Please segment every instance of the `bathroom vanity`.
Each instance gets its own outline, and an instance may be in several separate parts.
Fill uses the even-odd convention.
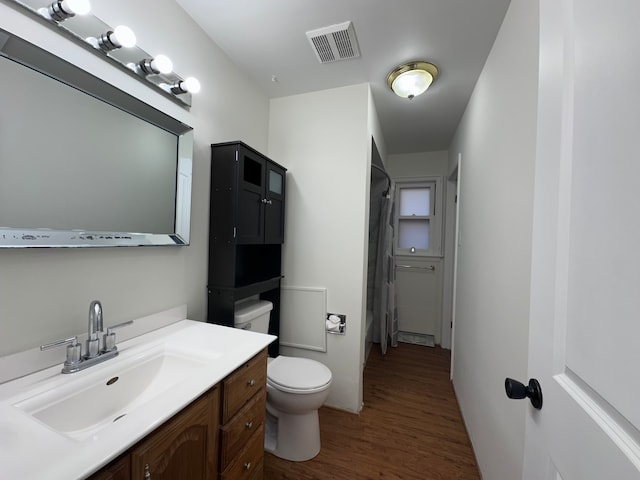
[[[59,365],[0,385],[0,478],[121,480],[138,479],[262,479],[266,385],[267,347],[275,337],[199,322],[184,320],[123,342],[116,358],[74,374],[61,374]]]
[[[248,361],[234,372],[110,464],[91,476],[89,480],[167,479],[197,480],[214,478],[218,473],[220,480],[242,479],[255,480],[262,478],[266,387],[266,349]]]

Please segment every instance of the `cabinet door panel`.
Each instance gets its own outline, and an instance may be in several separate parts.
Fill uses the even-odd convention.
[[[268,163],[266,175],[266,201],[264,219],[264,243],[269,244],[273,244],[284,243],[284,210],[285,206],[284,202],[285,196],[285,171],[272,163]]]
[[[248,439],[264,424],[266,408],[266,392],[264,388],[256,394],[250,402],[229,422],[221,428],[220,448],[221,452],[220,457],[220,468],[223,470],[227,468],[230,463],[247,443]]]
[[[218,425],[216,412],[219,412],[219,389],[216,389],[202,397],[158,429],[133,449],[131,455],[132,479],[154,478],[152,480],[204,480],[212,477],[213,472],[217,471]]]
[[[236,244],[245,244],[264,243],[264,230],[265,192],[266,160],[241,146],[238,150],[238,189],[236,219],[237,235]]]
[[[238,151],[240,172],[239,178],[240,182],[239,187],[244,190],[252,190],[256,192],[265,192],[266,159],[261,156],[252,152],[246,148],[240,146]]]
[[[87,480],[131,480],[130,463],[130,456],[126,453],[125,455],[103,468],[88,478]]]
[[[250,398],[262,388],[266,388],[267,372],[267,352],[264,350],[252,359],[239,368],[223,381],[222,422],[225,424],[239,411]]]
[[[252,480],[256,478],[261,478],[263,466],[264,450],[264,426],[262,425],[253,435],[245,447],[228,467],[220,476],[221,480]]]
[[[256,244],[263,243],[263,239],[264,235],[263,230],[265,206],[262,193],[246,190],[239,190],[238,195],[237,215],[236,222],[237,231],[236,244]]]
[[[284,202],[273,199],[271,204],[266,205],[265,212],[265,225],[264,244],[280,244],[284,243]]]

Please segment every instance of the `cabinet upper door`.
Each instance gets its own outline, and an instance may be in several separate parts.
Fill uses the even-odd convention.
[[[264,158],[241,146],[238,151],[238,181],[236,223],[236,244],[258,244],[264,242],[264,220],[266,200],[265,193],[266,184],[265,183],[267,162]]]
[[[264,240],[264,244],[279,244],[284,243],[285,189],[285,170],[269,161],[266,166],[266,173],[265,182],[266,186],[265,197]]]

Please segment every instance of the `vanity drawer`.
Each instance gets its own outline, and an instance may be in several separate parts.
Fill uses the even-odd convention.
[[[239,368],[232,374],[223,381],[223,393],[222,424],[226,424],[242,407],[251,397],[261,389],[266,388],[267,370],[267,351],[265,349]]]
[[[264,454],[264,425],[261,425],[256,431],[244,448],[220,476],[220,480],[251,480],[262,479],[263,462]]]
[[[259,393],[255,395],[233,419],[221,428],[221,453],[220,460],[221,470],[225,470],[234,458],[247,443],[252,435],[264,425],[266,410],[266,391],[263,387]]]

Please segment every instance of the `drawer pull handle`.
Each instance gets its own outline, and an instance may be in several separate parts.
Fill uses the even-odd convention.
[[[151,476],[149,464],[145,464],[144,471],[144,479],[147,480],[152,478]]]
[[[253,427],[253,423],[254,422],[250,421],[245,424],[245,425],[247,429],[251,429]]]
[[[255,386],[256,382],[254,379],[252,379],[247,382],[247,383],[249,387],[251,387]]]
[[[245,470],[250,470],[251,466],[251,463],[249,462],[245,463],[244,462],[244,466]]]

